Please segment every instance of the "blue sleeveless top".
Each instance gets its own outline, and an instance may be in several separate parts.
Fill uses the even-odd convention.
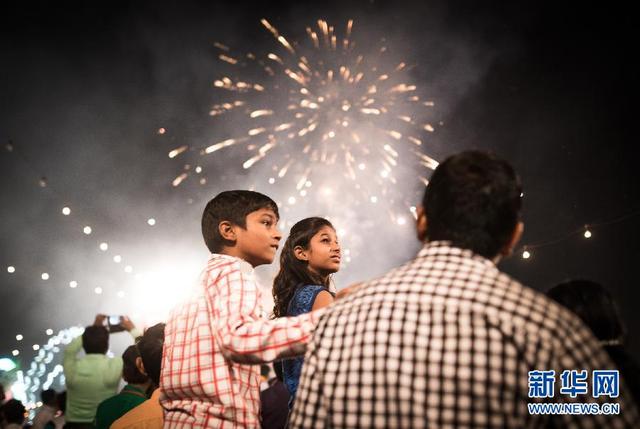
[[[306,313],[311,312],[315,299],[320,292],[328,290],[324,286],[318,285],[305,285],[297,288],[287,308],[287,317],[297,316]],[[302,356],[294,358],[282,360],[283,375],[284,383],[290,394],[289,405],[289,409],[292,408],[298,386],[304,358]]]

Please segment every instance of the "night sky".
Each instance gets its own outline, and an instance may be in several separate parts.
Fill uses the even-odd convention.
[[[640,360],[638,293],[636,265],[640,252],[637,223],[640,210],[636,150],[637,114],[634,15],[630,10],[549,2],[408,2],[388,1],[264,2],[263,7],[241,2],[149,2],[98,1],[80,3],[52,2],[5,6],[0,14],[0,82],[1,196],[0,299],[4,325],[0,332],[0,356],[9,356],[15,348],[24,367],[35,353],[31,345],[46,343],[45,330],[90,324],[96,312],[131,315],[140,325],[162,319],[175,294],[194,282],[207,256],[198,228],[203,205],[220,190],[252,187],[286,203],[286,191],[268,183],[264,168],[242,169],[242,150],[230,147],[203,158],[189,152],[184,159],[169,159],[168,151],[183,145],[199,148],[232,136],[247,124],[209,116],[209,110],[225,95],[211,85],[216,78],[233,73],[229,65],[217,60],[216,40],[240,52],[264,54],[278,47],[259,19],[266,18],[293,41],[305,39],[305,27],[322,18],[342,29],[350,17],[363,48],[383,37],[391,58],[412,65],[407,76],[422,95],[436,103],[429,119],[439,126],[423,140],[423,152],[438,160],[464,149],[488,149],[511,161],[524,183],[524,244],[552,243],[532,250],[532,257],[524,261],[518,253],[500,267],[526,285],[542,291],[570,278],[587,278],[603,283],[617,300],[629,334],[628,347]],[[405,210],[400,201],[384,201],[370,208],[339,192],[281,209],[284,222],[312,215],[328,215],[343,232],[342,246],[352,249],[352,259],[335,278],[337,287],[373,277],[411,258],[418,248],[410,217],[406,225],[391,223],[387,210]],[[415,171],[407,167],[395,189],[407,201],[419,202],[422,188]],[[171,183],[187,164],[204,166],[204,185],[193,174],[176,188]],[[259,269],[266,295],[276,265]],[[585,225],[613,221],[627,215],[622,221],[591,228],[593,238],[585,239],[580,231]],[[72,209],[70,217],[60,213],[65,205]],[[87,224],[94,230],[90,236],[81,231]],[[108,251],[98,250],[101,242],[108,242]]]

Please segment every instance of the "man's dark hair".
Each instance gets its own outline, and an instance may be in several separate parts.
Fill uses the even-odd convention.
[[[106,354],[109,347],[109,332],[106,327],[92,325],[86,327],[82,335],[82,343],[86,354]]]
[[[451,242],[454,246],[471,250],[487,258],[494,258],[508,242],[520,218],[522,189],[520,181],[511,165],[491,154],[479,151],[466,151],[449,157],[436,168],[426,189],[422,203],[427,217],[427,239],[431,241],[442,240]]]
[[[123,362],[123,378],[127,383],[134,384],[141,384],[146,383],[149,379],[149,377],[139,371],[136,365],[136,358],[141,356],[136,345],[130,345],[124,352],[122,356]]]
[[[40,395],[42,403],[46,405],[53,406],[57,406],[57,394],[55,390],[53,389],[46,389],[48,390],[43,390]]]
[[[217,253],[221,251],[223,246],[228,246],[232,245],[219,234],[219,224],[223,221],[227,221],[246,229],[246,216],[255,211],[266,208],[272,209],[279,219],[279,214],[277,206],[273,200],[267,196],[257,192],[244,190],[223,191],[207,203],[202,216],[202,232],[204,240],[208,248],[211,253]]]
[[[1,410],[5,420],[8,424],[12,423],[20,425],[24,424],[26,410],[21,401],[15,399],[11,399],[1,406]]]
[[[160,381],[162,358],[162,353],[164,341],[164,335],[165,323],[159,323],[147,329],[137,345],[136,344],[146,372],[150,379],[158,386]]]

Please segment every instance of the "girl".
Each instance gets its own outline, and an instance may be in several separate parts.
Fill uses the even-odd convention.
[[[291,228],[290,234],[285,243],[280,258],[280,270],[274,280],[273,290],[274,304],[274,317],[282,317],[295,316],[324,307],[332,303],[335,295],[329,290],[331,275],[339,270],[340,266],[341,254],[335,230],[328,220],[318,217],[312,217],[301,220]],[[291,409],[298,385],[302,367],[303,357],[282,360],[284,382],[290,394],[289,407]]]

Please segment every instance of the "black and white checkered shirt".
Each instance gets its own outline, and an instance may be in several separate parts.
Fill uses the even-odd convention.
[[[526,428],[537,427],[588,427],[601,428],[640,427],[638,412],[623,386],[618,398],[601,397],[594,399],[590,393],[574,398],[559,394],[561,371],[566,370],[586,370],[615,368],[593,335],[576,316],[538,292],[523,286],[498,270],[492,262],[469,251],[451,247],[447,242],[433,242],[425,246],[414,260],[363,286],[351,295],[338,302],[321,318],[307,352],[291,422],[292,428],[451,428],[490,427]],[[620,414],[587,416],[563,415],[550,416],[530,415],[526,403],[542,402],[620,403]],[[528,397],[528,371],[552,369],[558,375],[554,398],[534,399]]]

